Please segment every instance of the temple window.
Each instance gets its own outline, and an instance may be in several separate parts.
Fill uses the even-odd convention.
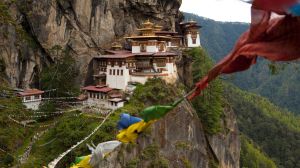
[[[146,52],[146,46],[147,45],[143,44],[139,47],[141,48],[141,52]]]
[[[163,43],[162,42],[159,46],[159,51],[164,51],[165,47]]]
[[[115,75],[115,68],[113,71],[113,75]]]
[[[109,75],[112,75],[112,69],[110,69],[110,71]]]
[[[117,71],[117,75],[119,75],[119,68]]]
[[[40,99],[40,95],[36,95],[35,94],[34,99]]]
[[[28,101],[32,99],[31,98],[30,96],[26,96],[25,99],[26,100]]]
[[[193,44],[196,44],[196,38],[193,38],[192,41]]]
[[[123,70],[121,70],[121,76],[123,76]]]

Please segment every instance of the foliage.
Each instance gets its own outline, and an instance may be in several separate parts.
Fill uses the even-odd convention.
[[[138,158],[134,158],[136,159],[133,159],[126,163],[126,164],[125,168],[137,168],[140,161]]]
[[[133,94],[128,104],[127,104],[121,109],[123,112],[127,112],[131,114],[138,115],[138,113],[142,111],[145,107],[147,107],[151,105],[165,105],[173,103],[176,99],[176,98],[180,97],[181,90],[169,84],[168,84],[163,80],[159,78],[149,79],[145,84],[146,85],[138,85]]]
[[[149,160],[154,159],[159,151],[159,148],[157,144],[153,144],[148,146],[142,151],[141,158],[144,160]]]
[[[269,61],[259,59],[257,65],[253,67],[249,70],[245,72],[235,75],[232,80],[234,84],[241,88],[261,95],[269,98],[272,102],[293,112],[300,115],[300,84],[299,86],[300,79],[300,75],[299,71],[300,66],[299,62],[289,63],[290,64],[276,63],[269,63]]]
[[[51,101],[46,101],[48,102],[45,102],[39,106],[39,111],[47,113],[53,112],[57,111],[56,108],[57,107],[55,103]]]
[[[218,79],[212,82],[211,82],[208,88],[204,90],[201,96],[196,97],[193,103],[198,115],[202,122],[204,126],[206,132],[210,134],[214,134],[221,131],[220,119],[223,113],[222,82]],[[199,48],[195,48],[189,51],[188,55],[192,56],[193,60],[193,67],[192,67],[194,83],[198,82],[200,78],[204,76],[212,66],[212,61],[209,57],[205,52],[205,51]]]
[[[192,147],[190,143],[185,141],[177,141],[175,144],[175,148],[178,150],[191,150]]]
[[[71,56],[70,56],[68,51],[64,51],[60,48],[55,47],[53,52],[57,52],[57,61],[53,64],[46,68],[42,70],[41,77],[42,89],[45,90],[53,89],[57,89],[57,96],[68,96],[72,95],[74,96],[78,94],[79,92],[78,88],[79,88],[75,81],[77,76],[78,76],[79,72],[75,64],[75,59]]]
[[[186,168],[192,168],[192,166],[190,162],[187,158],[183,157],[182,156],[181,160],[183,163],[185,167]]]
[[[9,115],[13,115],[24,116],[30,113],[30,111],[26,110],[22,104],[20,99],[14,96],[12,90],[8,87],[7,82],[0,77],[0,106],[1,104],[0,113],[0,160],[4,162],[0,162],[0,167],[10,167],[14,161],[17,161],[15,153],[22,147],[27,139],[31,136],[33,129],[24,127],[17,124],[13,122],[9,119]]]
[[[9,4],[5,2],[1,1],[0,2],[0,24],[13,24],[15,23],[10,14],[9,8]]]
[[[141,157],[140,155],[140,160],[149,161],[150,161],[150,165],[147,167],[152,168],[168,168],[169,166],[169,161],[162,156],[159,151],[159,146],[157,144],[153,144],[148,146],[142,151]]]
[[[59,119],[59,123],[54,127],[47,132],[33,147],[32,152],[29,159],[31,163],[25,164],[25,167],[30,167],[32,163],[37,167],[41,167],[47,164],[59,155],[75,144],[90,133],[99,123],[98,119],[89,118],[82,115],[76,118],[71,115],[66,115]],[[115,121],[108,120],[90,140],[96,144],[102,142],[108,141],[114,139],[115,125]],[[86,155],[90,153],[87,148],[85,144],[82,144],[63,159],[60,163],[61,165],[73,162],[76,156],[81,156]]]
[[[242,168],[275,168],[277,167],[273,161],[257,147],[248,139],[244,136],[241,136],[241,147],[240,166]]]
[[[255,95],[255,94],[242,91],[232,85],[228,85],[225,90],[227,100],[232,106],[234,110],[238,117],[238,123],[240,131],[255,142],[256,144],[260,146],[263,151],[269,155],[279,168],[293,167],[297,168],[300,167],[300,140],[300,118],[285,110],[284,110],[273,104],[265,98]]]

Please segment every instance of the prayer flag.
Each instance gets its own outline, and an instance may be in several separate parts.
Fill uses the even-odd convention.
[[[179,103],[183,101],[183,98],[181,98],[181,99],[173,103],[172,105],[166,106],[159,105],[155,106],[151,106],[143,110],[140,114],[142,118],[145,122],[149,122],[151,120],[155,120],[159,119],[163,117],[169,112],[175,108]]]
[[[279,12],[273,8],[279,5],[283,8],[297,2],[292,0],[254,0],[252,8],[252,20],[250,29],[241,36],[233,50],[222,60],[213,67],[203,79],[196,83],[196,90],[187,98],[190,100],[199,95],[203,89],[207,87],[209,82],[215,79],[219,74],[228,74],[248,69],[252,65],[256,63],[257,57],[263,57],[272,61],[292,61],[300,58],[300,52],[299,48],[300,40],[300,18],[286,13],[281,16],[274,16],[271,11]]]

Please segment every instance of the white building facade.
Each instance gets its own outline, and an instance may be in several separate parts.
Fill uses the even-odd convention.
[[[202,27],[196,23],[198,22],[192,21],[187,21],[189,22],[184,22],[180,24],[183,31],[184,39],[183,37],[183,42],[186,47],[191,48],[197,47],[201,47],[201,42],[199,29]]]
[[[196,34],[192,34],[191,32],[186,35],[187,43],[187,47],[192,48],[197,47],[201,47],[200,36],[199,32],[196,32]]]
[[[123,94],[119,94],[117,97],[113,96],[113,89],[104,85],[102,86],[88,86],[81,89],[85,92],[85,95],[87,95],[87,99],[84,101],[86,105],[95,106],[105,109],[111,109],[115,110],[116,109],[124,106],[124,102],[126,102],[121,98]]]
[[[19,92],[18,94],[21,98],[22,99],[22,103],[26,106],[26,108],[34,110],[38,110],[40,105],[42,101],[42,94],[45,92],[37,89],[28,89],[30,90],[26,90],[22,92]]]

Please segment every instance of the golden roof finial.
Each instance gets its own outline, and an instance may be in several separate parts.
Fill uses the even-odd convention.
[[[156,24],[154,27],[155,31],[161,31],[163,27],[163,26]]]
[[[153,24],[154,23],[150,22],[150,19],[147,19],[143,24],[145,28],[152,28]]]
[[[122,48],[122,44],[121,46],[120,40],[116,39],[115,42],[112,43],[112,49],[115,50],[121,50]]]

